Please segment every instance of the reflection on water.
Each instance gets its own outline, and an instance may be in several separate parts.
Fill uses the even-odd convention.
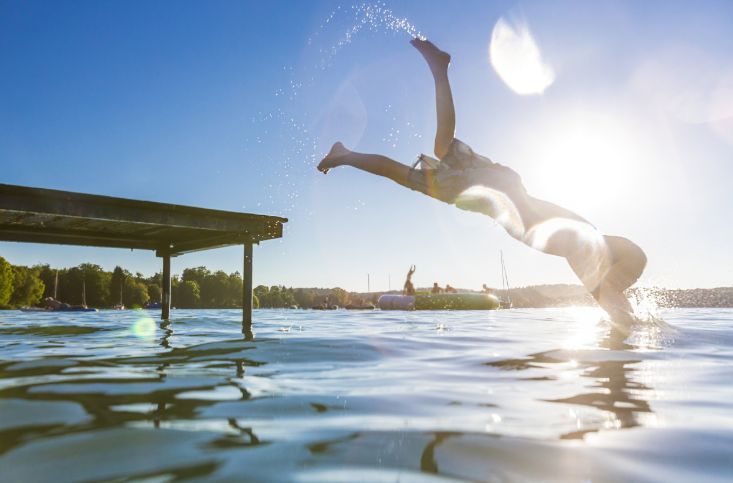
[[[730,380],[733,311],[708,311],[704,330],[683,329],[674,345],[635,345],[631,340],[651,340],[647,335],[628,339],[568,309],[488,312],[363,312],[257,311],[256,334],[242,334],[238,311],[178,312],[173,322],[156,323],[149,336],[139,337],[133,329],[138,313],[102,312],[89,316],[6,312],[0,315],[0,465],[6,481],[93,480],[128,478],[194,478],[319,481],[428,481],[432,479],[505,480],[524,479],[591,480],[714,478],[731,476],[731,391],[725,382]],[[677,327],[700,326],[700,313],[677,311],[666,315]],[[295,323],[302,331],[281,332]],[[567,340],[582,340],[567,350]],[[704,455],[706,467],[696,464]]]
[[[607,419],[586,427],[577,419],[578,430],[562,433],[560,439],[580,439],[587,433],[608,429],[632,428],[640,424],[637,417],[637,413],[652,413],[650,405],[644,398],[644,394],[649,392],[650,388],[634,380],[634,365],[641,362],[632,351],[634,347],[624,342],[625,336],[613,327],[606,336],[600,340],[598,346],[613,351],[611,359],[585,360],[581,361],[558,358],[557,351],[552,351],[530,355],[526,358],[495,361],[487,364],[501,369],[518,370],[543,367],[555,364],[566,364],[570,361],[572,369],[579,367],[581,371],[580,377],[589,378],[592,382],[592,391],[554,399],[547,399],[548,402],[587,406],[607,412]],[[533,380],[544,381],[550,378],[541,376]],[[571,409],[570,415],[576,415]]]

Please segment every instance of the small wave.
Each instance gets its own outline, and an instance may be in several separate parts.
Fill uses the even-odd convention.
[[[4,327],[0,328],[0,334],[15,335],[26,335],[49,336],[83,335],[106,331],[111,329],[102,327],[82,326],[54,325],[49,326],[31,325],[32,326],[14,327]]]

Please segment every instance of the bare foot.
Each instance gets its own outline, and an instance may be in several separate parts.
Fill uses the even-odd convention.
[[[342,165],[342,158],[351,153],[341,142],[335,142],[329,152],[321,161],[317,167],[317,169],[325,174],[332,168]]]
[[[410,42],[423,56],[431,69],[432,70],[447,70],[451,57],[449,54],[439,49],[431,42],[427,40],[422,40],[418,38],[414,38]]]

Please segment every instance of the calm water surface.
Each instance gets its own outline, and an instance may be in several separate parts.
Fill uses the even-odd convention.
[[[248,341],[241,333],[239,311],[174,311],[172,324],[160,326],[155,312],[131,311],[77,314],[0,312],[0,480],[11,482],[56,481],[171,481],[180,479],[218,481],[731,481],[733,469],[733,309],[675,310],[660,313],[664,321],[635,330],[626,340],[611,332],[592,309],[550,309],[483,312],[371,312],[255,311],[255,337]]]

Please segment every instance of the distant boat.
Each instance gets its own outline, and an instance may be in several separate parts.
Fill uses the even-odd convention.
[[[94,308],[83,307],[77,306],[71,306],[67,307],[50,308],[28,307],[23,307],[18,310],[25,312],[98,312],[98,309]]]
[[[17,310],[19,310],[23,312],[44,312],[49,311],[49,310],[45,308],[35,307],[22,307]]]
[[[86,303],[86,289],[85,280],[83,280],[82,293],[82,305],[80,306],[62,307],[54,310],[77,312],[96,312],[99,310],[95,308],[89,308]]]
[[[124,304],[123,303],[123,287],[121,284],[120,291],[120,299],[119,303],[113,306],[114,311],[115,310],[125,310],[126,308]]]
[[[154,303],[149,303],[144,306],[145,309],[161,309],[162,307],[162,302],[152,302]]]
[[[92,308],[80,306],[70,306],[68,307],[62,307],[50,309],[50,311],[71,312],[98,312],[98,308]]]
[[[25,312],[98,312],[98,308],[92,308],[79,306],[60,305],[62,306],[42,308],[38,307],[23,307],[18,310]]]
[[[47,307],[22,307],[18,309],[22,312],[53,312],[57,311],[62,312],[98,312],[98,309],[94,308],[90,308],[86,306],[85,282],[83,282],[82,293],[82,305],[74,306],[61,302],[56,299],[57,295],[58,281],[58,269],[56,272],[54,286],[54,297],[47,297],[44,301]]]
[[[48,305],[46,308],[40,310],[48,311],[71,312],[98,312],[98,309],[94,308],[90,308],[86,306],[85,281],[83,281],[82,294],[82,305],[78,306],[73,306],[56,300],[58,281],[58,270],[57,270],[55,279],[54,290],[54,297],[47,297],[44,302]],[[26,310],[29,311],[37,311],[35,310]]]
[[[340,306],[335,305],[323,304],[322,305],[318,305],[314,306],[311,307],[312,310],[338,310]]]

